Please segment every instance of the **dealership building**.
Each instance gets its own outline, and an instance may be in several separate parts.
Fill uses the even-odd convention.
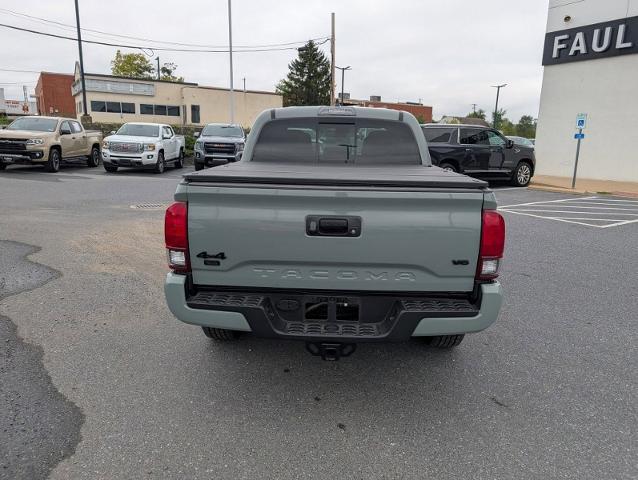
[[[201,86],[196,83],[130,78],[101,74],[85,73],[87,111],[93,122],[107,123],[144,122],[199,126],[207,123],[222,122],[230,122],[230,90],[225,88]],[[272,92],[248,90],[239,89],[233,93],[235,122],[243,126],[251,126],[258,114],[265,110],[282,106],[282,95]],[[83,113],[82,83],[77,63],[71,91],[74,101],[77,118],[80,119]]]
[[[638,156],[636,144],[635,124],[638,117],[638,0],[549,0],[549,11],[543,56],[544,71],[536,141],[537,174],[571,178],[574,170],[577,144],[576,135],[582,132],[578,165],[578,178],[638,182]],[[577,117],[584,128],[580,131],[577,124]]]

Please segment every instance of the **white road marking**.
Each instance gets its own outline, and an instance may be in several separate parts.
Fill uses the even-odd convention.
[[[574,199],[572,198],[568,198],[564,199],[560,199],[556,200],[544,201],[531,202],[519,204],[507,205],[499,207],[499,209],[504,209],[523,206],[530,205],[544,204],[551,203],[556,203],[574,201]],[[594,199],[598,197],[596,197],[583,197],[583,199]]]
[[[610,199],[591,196],[592,197],[572,198],[546,201],[530,202],[499,207],[500,211],[537,218],[551,220],[597,228],[607,228],[634,223],[638,223],[638,201],[629,200]]]

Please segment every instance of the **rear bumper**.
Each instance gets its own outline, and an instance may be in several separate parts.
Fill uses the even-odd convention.
[[[373,307],[370,311],[382,311],[381,315],[374,321],[336,321],[291,319],[292,314],[278,302],[291,299],[302,304],[309,298],[320,298],[315,296],[281,293],[269,295],[262,292],[240,291],[206,291],[188,296],[185,276],[170,273],[166,276],[165,293],[169,309],[180,320],[186,323],[208,327],[250,332],[261,337],[285,338],[312,341],[368,342],[379,341],[402,341],[414,336],[434,336],[478,332],[490,326],[497,318],[502,302],[501,286],[498,282],[481,285],[478,297],[474,302],[457,296],[393,297],[362,295],[355,298],[361,301],[361,309],[366,301]]]

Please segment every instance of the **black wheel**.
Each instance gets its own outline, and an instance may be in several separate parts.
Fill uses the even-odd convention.
[[[440,336],[426,337],[426,343],[430,346],[443,349],[452,348],[458,346],[462,341],[464,337],[464,334],[460,334],[456,335],[444,335]]]
[[[449,171],[450,171],[458,173],[458,170],[455,165],[452,164],[447,162],[443,162],[438,166],[444,170]]]
[[[6,169],[8,165],[0,162],[0,171],[4,170]]]
[[[174,165],[176,169],[180,169],[183,168],[184,164],[184,153],[183,149],[180,149],[179,155],[177,159],[175,161]]]
[[[532,175],[532,169],[529,163],[525,162],[520,162],[514,171],[511,179],[511,183],[515,186],[522,187],[526,187],[530,182]]]
[[[154,171],[159,174],[163,173],[165,170],[165,166],[164,153],[160,151],[158,154],[158,158]]]
[[[203,163],[200,163],[195,161],[194,164],[196,172],[197,171],[201,170],[205,168]]]
[[[117,172],[118,168],[118,166],[113,165],[109,163],[103,163],[104,168],[107,172],[112,173]]]
[[[94,146],[91,151],[90,155],[88,156],[87,163],[88,167],[92,167],[93,168],[98,166],[99,165],[100,157],[100,152],[99,148]]]
[[[239,332],[231,330],[222,329],[207,327],[202,327],[204,334],[209,338],[222,342],[226,342],[233,341],[239,338]]]
[[[56,148],[52,148],[50,151],[48,160],[45,164],[45,170],[48,172],[58,172],[60,165],[61,156],[60,151]]]

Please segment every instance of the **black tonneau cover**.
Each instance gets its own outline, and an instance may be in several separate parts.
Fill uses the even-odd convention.
[[[487,182],[444,170],[437,167],[421,166],[377,166],[369,167],[334,164],[325,165],[307,164],[292,164],[240,161],[195,172],[184,175],[185,180],[190,183],[210,183],[287,185],[332,186],[416,188],[443,188],[482,189],[488,186]]]

